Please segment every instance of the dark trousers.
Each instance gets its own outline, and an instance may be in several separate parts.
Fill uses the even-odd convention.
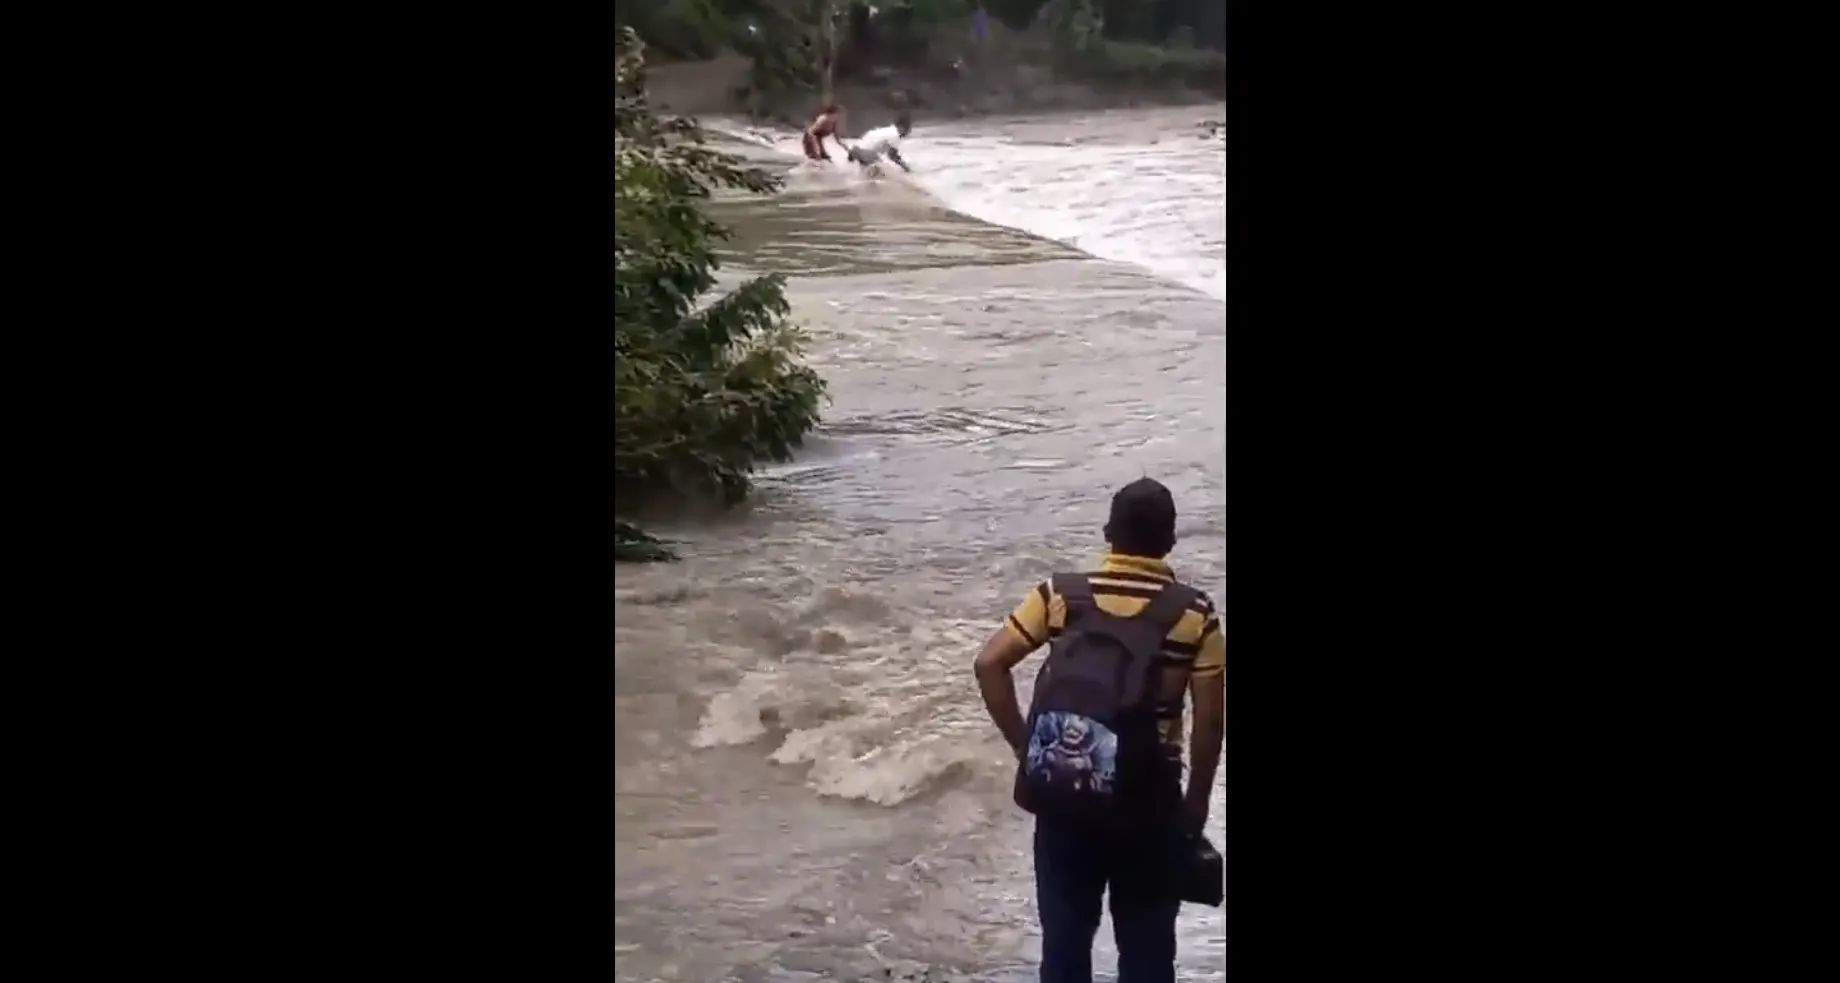
[[[1041,983],[1092,983],[1092,945],[1101,919],[1101,902],[1110,887],[1109,905],[1118,955],[1118,983],[1174,983],[1175,923],[1180,903],[1169,883],[1167,865],[1150,859],[1166,855],[1155,836],[1128,836],[1090,831],[1037,820],[1034,847],[1038,911],[1042,932]]]

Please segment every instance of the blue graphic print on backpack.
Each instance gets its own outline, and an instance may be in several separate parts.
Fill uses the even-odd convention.
[[[1027,750],[1026,767],[1029,778],[1044,787],[1099,796],[1109,796],[1113,790],[1117,769],[1118,738],[1110,729],[1086,716],[1067,712],[1045,712],[1036,719]]]

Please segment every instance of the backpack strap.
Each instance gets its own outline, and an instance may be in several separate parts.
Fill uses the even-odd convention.
[[[1162,629],[1160,637],[1174,629],[1199,596],[1199,592],[1187,585],[1172,581],[1163,586],[1156,596],[1136,615],[1129,619]],[[1051,576],[1050,585],[1055,594],[1061,597],[1066,607],[1066,624],[1072,624],[1081,616],[1098,608],[1089,574],[1063,573]]]
[[[1178,582],[1171,581],[1163,586],[1157,595],[1135,617],[1160,628],[1164,635],[1173,630],[1189,609],[1199,598],[1199,592],[1193,588]]]
[[[1058,573],[1051,577],[1050,584],[1054,593],[1062,599],[1066,607],[1066,624],[1072,624],[1078,616],[1097,608],[1096,601],[1088,575],[1077,573]]]

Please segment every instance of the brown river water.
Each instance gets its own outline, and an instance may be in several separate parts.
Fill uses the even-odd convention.
[[[725,278],[779,271],[835,401],[800,460],[766,470],[746,511],[707,524],[651,527],[680,545],[682,563],[619,567],[616,576],[616,961],[619,980],[768,981],[920,978],[1012,981],[1033,980],[1037,945],[1027,819],[1008,800],[1013,760],[984,714],[969,667],[977,648],[1027,590],[1053,571],[1092,563],[1111,491],[1144,474],[1170,485],[1181,513],[1175,571],[1204,590],[1220,590],[1224,545],[1223,161],[1219,142],[1196,129],[1219,108],[921,125],[904,149],[919,174],[871,182],[843,169],[791,168],[795,137],[732,125],[749,157],[792,173],[787,188],[771,199],[723,200],[715,208],[737,232]],[[1180,917],[1180,979],[1221,979],[1221,912],[1188,905]],[[1101,926],[1095,961],[1104,979],[1113,961],[1109,923]],[[1220,842],[1221,793],[1217,787],[1211,834]],[[1025,701],[1034,658],[1017,672]]]

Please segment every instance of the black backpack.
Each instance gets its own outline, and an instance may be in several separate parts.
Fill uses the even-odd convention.
[[[1066,620],[1037,676],[1028,718],[1028,738],[1016,778],[1015,801],[1033,814],[1110,827],[1143,819],[1173,805],[1180,792],[1180,761],[1171,759],[1161,746],[1156,719],[1156,695],[1166,637],[1200,595],[1192,587],[1168,582],[1136,616],[1114,616],[1098,607],[1087,574],[1059,574],[1052,579],[1053,590],[1066,602]]]

